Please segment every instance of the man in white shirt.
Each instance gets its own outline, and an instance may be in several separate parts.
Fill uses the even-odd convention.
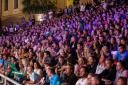
[[[87,74],[88,76],[88,74],[85,67],[82,67],[80,70],[80,77],[81,77],[76,83],[76,85],[88,85]]]

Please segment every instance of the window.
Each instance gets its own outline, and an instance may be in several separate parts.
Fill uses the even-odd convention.
[[[5,1],[4,4],[5,11],[9,10],[8,9],[8,0],[3,0]]]
[[[17,9],[18,7],[18,0],[14,0],[14,9]]]

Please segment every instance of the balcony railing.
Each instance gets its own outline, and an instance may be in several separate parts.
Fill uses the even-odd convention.
[[[3,85],[22,85],[17,82],[13,80],[2,74],[0,74],[1,80],[0,85],[2,84]]]

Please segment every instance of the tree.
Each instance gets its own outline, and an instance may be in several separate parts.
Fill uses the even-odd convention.
[[[80,0],[73,0],[73,4],[75,5],[79,4]]]
[[[23,7],[24,5],[23,10],[24,13],[28,13],[28,14],[32,13],[36,14],[45,12],[49,10],[55,10],[56,8],[56,0],[23,0]]]

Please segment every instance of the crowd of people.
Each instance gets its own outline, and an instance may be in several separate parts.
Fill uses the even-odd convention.
[[[11,35],[8,34],[8,32],[4,35],[0,36],[0,73],[5,75],[15,80],[24,85],[34,85],[32,84],[39,85],[127,85],[128,77],[128,5],[121,5],[117,6],[114,6],[108,9],[104,9],[104,7],[100,6],[82,7],[80,12],[76,11],[72,13],[63,15],[59,17],[53,17],[52,19],[43,21],[37,24],[29,26],[29,24],[21,26],[25,29],[21,29],[18,24],[17,26],[18,30],[17,31],[18,33]]]

